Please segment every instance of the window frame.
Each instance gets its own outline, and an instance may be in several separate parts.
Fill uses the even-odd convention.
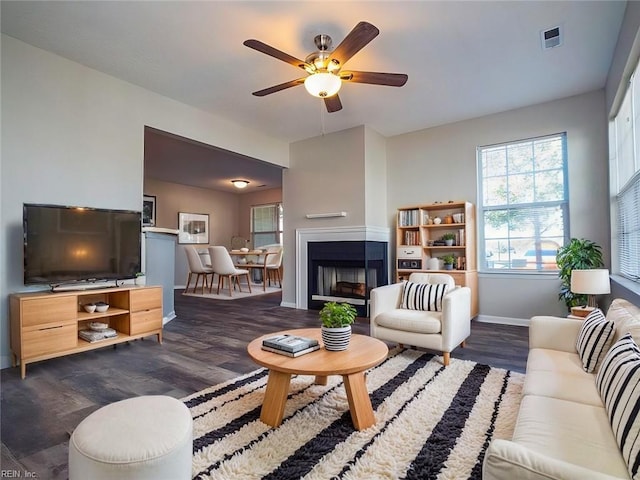
[[[273,234],[276,239],[276,243],[282,244],[283,240],[283,209],[282,202],[272,202],[274,203],[269,203],[257,205],[252,205],[250,211],[250,227],[251,245],[255,248],[259,248],[263,245],[256,245],[256,235],[266,235]],[[275,230],[261,231],[255,232],[255,211],[259,208],[267,208],[270,207],[274,207],[274,217],[271,219],[276,228]]]
[[[562,246],[568,242],[570,237],[568,164],[567,133],[563,132],[555,133],[476,147],[477,158],[478,206],[477,211],[478,241],[478,271],[483,274],[553,275],[557,276],[558,269],[545,269],[541,255],[536,258],[536,268],[512,268],[513,259],[510,254],[511,248],[510,241],[507,246],[508,266],[500,268],[492,268],[487,261],[487,254],[485,234],[485,213],[492,211],[510,211],[514,212],[529,211],[537,209],[546,210],[550,208],[559,208],[562,216]],[[483,153],[490,149],[526,143],[532,143],[547,139],[561,138],[562,151],[563,199],[554,200],[484,205],[484,174]],[[507,238],[530,238],[522,235],[511,235],[512,230],[508,230]],[[540,243],[547,241],[544,237],[537,238],[531,236],[531,242]],[[510,175],[507,170],[507,182]],[[544,247],[539,251],[544,252]]]

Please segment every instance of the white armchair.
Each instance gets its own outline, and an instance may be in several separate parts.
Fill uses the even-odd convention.
[[[370,331],[371,336],[382,340],[415,346],[442,352],[444,365],[448,366],[450,359],[450,352],[459,345],[463,347],[466,339],[470,334],[471,311],[470,306],[471,292],[468,287],[456,287],[452,276],[444,274],[432,274],[413,272],[409,278],[409,282],[424,284],[448,284],[448,289],[442,300],[441,311],[416,310],[401,308],[403,295],[404,282],[374,288],[371,292]]]

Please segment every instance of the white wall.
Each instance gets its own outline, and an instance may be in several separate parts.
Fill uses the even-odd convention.
[[[608,165],[607,128],[604,91],[599,90],[586,94],[394,137],[387,139],[388,177],[388,204],[389,226],[393,226],[395,209],[408,205],[437,201],[466,200],[477,204],[476,147],[481,146],[567,131],[571,236],[589,238],[602,246],[608,264],[609,258]],[[489,317],[526,318],[538,314],[566,314],[566,308],[557,299],[559,282],[556,275],[531,277],[520,275],[512,276],[488,274],[481,276],[479,282],[480,315]]]
[[[2,239],[0,243],[1,254],[0,331],[0,366],[9,366],[9,334],[7,293],[25,290],[22,280],[22,203],[37,202],[140,210],[142,205],[144,129],[146,125],[282,166],[287,167],[289,155],[288,145],[257,132],[119,80],[6,36],[1,36],[1,70],[2,120],[1,209]]]
[[[286,279],[283,285],[283,305],[295,305],[295,264],[296,260],[295,243],[295,232],[297,228],[360,226],[365,224],[365,127],[357,127],[350,129],[293,143],[290,146],[290,168],[283,172],[284,238],[284,247],[283,262]],[[319,219],[308,219],[304,216],[309,213],[326,213],[346,211],[347,217]]]
[[[386,146],[386,138],[370,128],[365,127],[365,178],[365,202],[366,216],[365,225],[387,227],[387,169]]]

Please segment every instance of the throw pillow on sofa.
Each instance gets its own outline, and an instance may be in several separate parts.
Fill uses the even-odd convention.
[[[582,362],[584,370],[590,373],[596,371],[598,367],[611,345],[614,335],[614,322],[606,320],[603,312],[599,309],[595,309],[584,320],[576,342],[576,348]]]
[[[447,292],[448,284],[436,284],[416,283],[408,281],[404,283],[402,297],[401,308],[413,310],[438,311],[442,311],[442,299]]]
[[[609,421],[619,447],[632,479],[640,480],[640,350],[634,341],[632,335],[627,333],[614,344],[606,355],[601,367],[596,377],[596,384],[608,414]]]

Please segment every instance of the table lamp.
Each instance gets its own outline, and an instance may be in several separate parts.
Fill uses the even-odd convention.
[[[586,310],[590,311],[597,307],[595,299],[595,295],[610,294],[610,288],[609,271],[606,269],[585,269],[583,270],[573,270],[571,273],[571,292],[578,294],[584,294],[588,295],[588,301]]]

